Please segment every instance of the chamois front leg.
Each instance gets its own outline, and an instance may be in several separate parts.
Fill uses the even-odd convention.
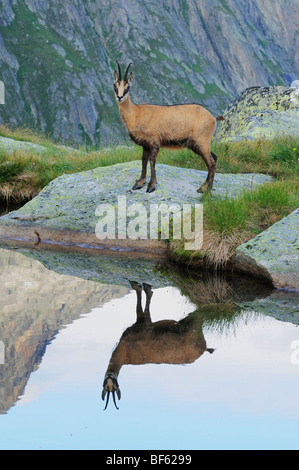
[[[146,283],[143,283],[143,288],[146,294],[146,304],[144,312],[147,316],[148,314],[149,319],[151,319],[150,314],[150,307],[152,295],[153,295],[152,286]]]
[[[143,286],[137,282],[135,281],[129,281],[131,285],[132,288],[136,291],[137,297],[137,302],[136,309],[137,319],[136,324],[146,324],[144,323],[151,324],[150,310],[149,310],[151,298],[153,294],[151,287],[149,284],[143,284]],[[146,295],[146,305],[144,310],[143,311],[142,304],[142,287],[144,288]]]
[[[155,191],[157,182],[155,164],[156,166],[156,159],[159,151],[159,147],[152,147],[150,151],[149,159],[151,167],[151,177],[150,181],[148,185],[147,192],[150,193]]]
[[[146,183],[147,167],[148,162],[149,158],[150,152],[148,148],[143,147],[142,164],[142,171],[140,179],[136,181],[136,182],[132,189],[134,190],[138,190],[142,188],[145,184]]]

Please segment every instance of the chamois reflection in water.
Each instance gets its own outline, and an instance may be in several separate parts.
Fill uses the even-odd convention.
[[[136,323],[126,329],[112,354],[104,379],[102,395],[103,401],[107,395],[105,411],[108,405],[110,393],[112,394],[113,400],[116,408],[118,409],[116,402],[115,394],[120,401],[121,393],[118,382],[118,376],[123,365],[166,364],[189,364],[194,362],[205,352],[213,353],[214,349],[208,348],[202,331],[203,316],[190,314],[186,317],[178,322],[174,320],[164,320],[152,323],[150,311],[150,306],[153,293],[152,287],[148,284],[143,283],[142,285],[134,281],[130,281],[132,288],[136,291],[137,297],[137,309],[136,307],[137,318]],[[144,290],[146,297],[146,304],[144,310],[142,307],[142,291]]]

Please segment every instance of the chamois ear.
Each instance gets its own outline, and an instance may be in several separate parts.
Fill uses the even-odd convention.
[[[118,80],[118,75],[116,71],[114,71],[113,74],[114,82],[117,82]]]
[[[133,78],[133,72],[131,72],[128,78],[128,84],[131,85]]]

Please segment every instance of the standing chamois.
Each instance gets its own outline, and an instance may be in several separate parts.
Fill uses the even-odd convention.
[[[157,182],[155,166],[158,153],[161,147],[173,149],[189,148],[198,155],[202,157],[208,168],[208,175],[206,180],[197,192],[212,191],[216,167],[217,156],[210,149],[211,140],[216,127],[216,121],[224,120],[223,116],[214,117],[202,106],[198,104],[168,105],[164,106],[145,104],[133,104],[129,96],[129,92],[133,77],[132,71],[128,76],[130,64],[127,68],[123,79],[120,66],[117,61],[118,74],[115,70],[113,75],[115,96],[118,104],[121,118],[128,130],[130,138],[138,145],[143,146],[142,165],[142,171],[140,179],[136,181],[133,190],[138,190],[145,186],[148,160],[151,167],[151,178],[146,191],[150,193],[155,191]]]
[[[118,344],[112,354],[105,376],[103,384],[102,399],[107,395],[105,411],[108,405],[109,397],[111,392],[116,409],[115,392],[119,400],[121,398],[121,394],[118,382],[118,376],[123,365],[162,364],[189,364],[194,362],[206,351],[213,353],[215,349],[208,349],[206,343],[202,330],[203,316],[197,311],[195,315],[191,314],[178,322],[174,320],[164,320],[152,323],[150,312],[150,305],[153,292],[150,285],[144,283],[143,286],[146,296],[146,303],[144,311],[142,307],[142,287],[138,282],[130,281],[132,288],[137,292],[137,319],[135,324],[125,330]]]

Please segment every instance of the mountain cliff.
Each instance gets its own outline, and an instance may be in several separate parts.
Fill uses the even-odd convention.
[[[135,76],[132,91],[132,101],[166,104],[181,102],[198,102],[204,105],[213,113],[222,113],[229,103],[246,88],[253,86],[287,85],[299,76],[298,17],[298,0],[146,0],[142,2],[135,0],[0,0],[0,78],[6,86],[6,104],[0,106],[0,123],[33,127],[53,136],[55,140],[106,145],[112,142],[121,142],[126,134],[120,123],[117,106],[114,99],[112,75],[116,59],[123,64],[133,61]]]

